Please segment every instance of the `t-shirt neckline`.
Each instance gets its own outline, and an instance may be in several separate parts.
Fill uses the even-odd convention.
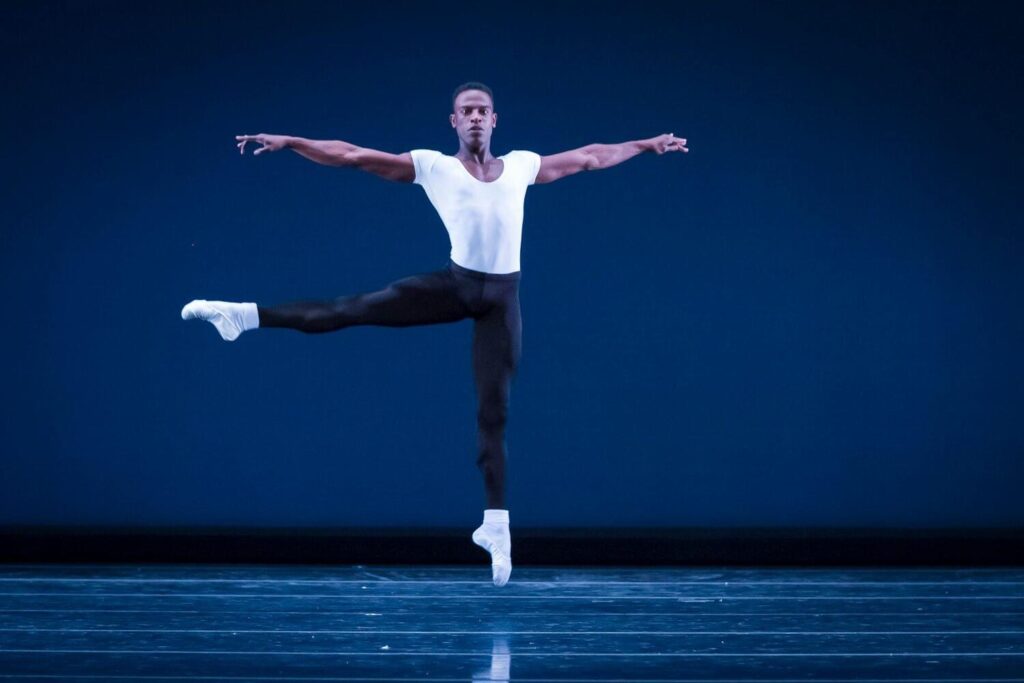
[[[507,172],[507,162],[506,157],[509,155],[507,154],[496,157],[497,159],[501,159],[503,163],[502,168],[502,172],[498,177],[491,181],[483,181],[473,176],[458,157],[452,155],[452,157],[469,177],[476,182],[487,185],[492,185],[504,178]]]

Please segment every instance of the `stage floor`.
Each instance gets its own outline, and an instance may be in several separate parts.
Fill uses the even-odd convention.
[[[485,556],[479,567],[147,564],[143,565],[0,564],[0,680],[52,680],[495,681],[816,681],[1024,680],[1024,568],[565,568],[516,566],[507,587],[494,588]]]

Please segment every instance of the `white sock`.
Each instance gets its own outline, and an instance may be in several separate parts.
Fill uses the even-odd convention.
[[[492,561],[492,579],[495,586],[503,586],[507,583],[512,569],[511,556],[511,541],[509,527],[509,517],[508,510],[502,509],[486,509],[484,513],[484,523],[473,532],[472,537],[473,542],[488,551],[491,555]]]
[[[194,300],[184,306],[181,312],[182,319],[196,318],[206,320],[213,324],[224,340],[233,341],[244,331],[257,328],[259,324],[257,305],[253,303],[238,303],[219,301]]]

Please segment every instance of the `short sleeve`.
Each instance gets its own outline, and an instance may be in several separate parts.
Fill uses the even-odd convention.
[[[541,159],[540,155],[534,152],[524,150],[520,152],[524,160],[525,174],[528,186],[534,184],[540,168],[541,163]]]
[[[420,149],[415,149],[410,151],[413,161],[415,169],[415,178],[413,182],[420,185],[424,185],[426,179],[429,175],[435,161],[441,156],[440,152],[434,150]]]

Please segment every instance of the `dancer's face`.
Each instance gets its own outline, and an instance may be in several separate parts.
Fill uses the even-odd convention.
[[[490,97],[486,92],[478,90],[467,90],[462,92],[456,97],[454,111],[450,116],[451,124],[467,147],[476,147],[488,148],[493,130],[496,126],[497,116],[493,109],[493,103]],[[477,127],[481,130],[472,130]]]

